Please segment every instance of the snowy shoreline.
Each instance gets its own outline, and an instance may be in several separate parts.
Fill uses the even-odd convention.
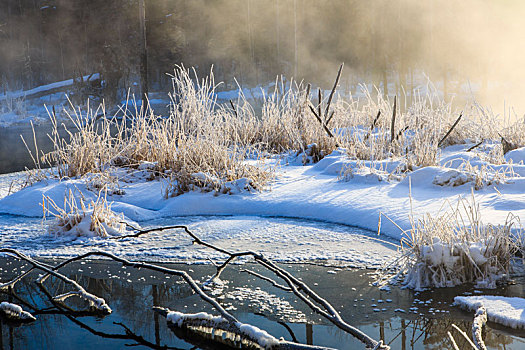
[[[256,192],[243,191],[233,195],[193,192],[166,199],[162,195],[167,184],[163,180],[144,181],[148,171],[128,170],[119,172],[119,186],[126,194],[107,196],[114,211],[123,214],[129,219],[137,222],[174,216],[207,215],[264,216],[268,217],[301,218],[357,227],[377,232],[380,212],[396,223],[382,217],[380,234],[399,240],[402,236],[400,229],[406,230],[411,227],[411,212],[415,220],[425,214],[438,215],[457,205],[458,197],[470,198],[473,184],[467,181],[457,187],[449,184],[437,185],[435,180],[465,174],[451,167],[426,167],[415,170],[400,181],[387,179],[388,174],[399,164],[391,160],[360,165],[350,179],[341,180],[341,173],[347,167],[356,167],[355,162],[348,159],[342,150],[337,150],[314,165],[298,165],[299,161],[286,163],[281,159],[268,160],[266,167],[282,163],[275,167],[275,178],[267,190]],[[521,163],[512,165],[513,177],[509,177],[507,183],[495,184],[473,191],[475,202],[479,205],[483,224],[504,224],[510,212],[525,220],[525,195],[522,191],[525,180],[525,167],[521,161],[525,158],[525,149],[519,149],[509,153],[506,158]],[[87,181],[80,179],[58,180],[50,178],[34,184],[0,200],[0,213],[32,217],[42,217],[42,196],[48,196],[60,205],[66,193],[71,189],[76,197],[82,196],[87,200],[96,199],[97,193],[88,189]],[[473,164],[482,162],[466,151],[470,144],[450,146],[443,151],[442,164],[468,159]],[[509,167],[508,163],[493,168]]]

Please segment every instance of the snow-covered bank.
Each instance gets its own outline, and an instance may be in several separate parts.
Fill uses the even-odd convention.
[[[458,296],[454,298],[456,304],[465,309],[473,311],[484,305],[486,309],[489,321],[501,324],[505,326],[517,329],[520,328],[525,328],[525,299],[516,297],[507,297],[487,295],[480,296]]]
[[[456,204],[458,196],[469,197],[475,181],[468,181],[456,186],[447,182],[437,184],[436,180],[455,174],[470,174],[449,164],[466,159],[473,165],[485,164],[465,151],[470,145],[456,145],[443,150],[442,161],[448,167],[427,167],[415,170],[402,180],[389,179],[389,174],[400,164],[394,161],[385,161],[373,163],[350,161],[340,149],[313,165],[296,165],[287,158],[276,167],[276,177],[268,189],[261,192],[226,195],[194,191],[175,197],[164,199],[163,194],[167,184],[161,180],[146,181],[136,176],[137,170],[119,173],[119,187],[125,194],[108,196],[114,211],[122,213],[131,220],[142,221],[163,217],[193,215],[249,215],[312,219],[328,222],[349,225],[376,231],[380,214],[385,214],[404,230],[411,227],[410,217],[411,209],[416,219],[425,213],[435,215],[448,209]],[[513,176],[506,179],[506,183],[492,183],[479,190],[474,191],[475,201],[479,206],[484,223],[503,224],[511,212],[521,218],[525,218],[525,194],[522,189],[525,184],[525,166],[521,163],[512,166]],[[49,179],[35,184],[0,200],[0,213],[37,217],[42,215],[42,195],[48,196],[58,204],[63,203],[64,195],[71,190],[80,198],[80,191],[86,200],[96,200],[98,194],[89,190],[85,180],[77,179],[62,180]],[[381,233],[396,239],[401,238],[401,230],[384,217],[381,224]],[[341,179],[341,172],[348,166],[354,166],[351,178]],[[509,153],[508,157],[522,157],[525,153],[525,148]],[[493,167],[495,172],[510,165],[505,164]],[[412,199],[409,198],[410,182]]]

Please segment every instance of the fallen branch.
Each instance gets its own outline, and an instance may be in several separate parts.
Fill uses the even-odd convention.
[[[237,322],[233,324],[220,316],[214,316],[204,312],[193,314],[186,314],[164,308],[157,307],[153,307],[154,311],[165,317],[168,323],[171,327],[188,330],[199,335],[204,335],[209,339],[215,342],[231,346],[237,342],[236,338],[240,337],[242,343],[248,343],[248,345],[257,345],[263,349],[280,350],[333,350],[333,349],[325,347],[302,344],[275,338],[266,332],[254,326]]]
[[[475,344],[478,350],[487,350],[487,349],[482,337],[482,332],[483,328],[487,321],[487,315],[485,307],[482,306],[477,309],[473,322],[472,327],[472,336]]]
[[[211,279],[217,278],[230,262],[241,256],[250,256],[258,263],[271,271],[285,282],[295,295],[308,305],[311,309],[324,317],[339,328],[352,335],[365,344],[368,348],[373,348],[379,345],[379,349],[388,349],[389,347],[375,340],[356,328],[345,322],[340,315],[330,303],[318,295],[309,287],[303,282],[292,275],[287,271],[279,267],[270,260],[265,258],[262,254],[250,251],[232,252],[201,240],[197,235],[192,232],[184,225],[169,226],[142,230],[137,232],[131,236],[137,237],[148,232],[177,228],[182,228],[193,240],[193,244],[199,244],[224,254],[228,256],[225,262],[218,267],[215,275]],[[133,263],[137,266],[144,266],[144,263]],[[110,256],[109,252],[104,255]],[[117,258],[122,261],[124,259]]]
[[[0,302],[0,311],[10,320],[24,322],[31,322],[37,320],[32,314],[28,312],[23,310],[19,305],[6,302]]]

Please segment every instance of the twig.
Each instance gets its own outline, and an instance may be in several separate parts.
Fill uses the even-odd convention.
[[[306,97],[306,102],[310,101],[309,100],[311,88],[311,84],[309,82],[307,85],[305,97]]]
[[[455,350],[460,350],[453,337],[451,333],[449,332],[451,331],[447,331],[447,334],[451,342],[454,349]]]
[[[257,277],[261,279],[271,283],[274,286],[282,290],[290,292],[292,291],[292,289],[288,287],[282,285],[278,283],[272,279],[268,277],[262,275],[250,270],[244,269],[242,269],[241,272],[245,272]]]
[[[394,96],[393,112],[392,114],[391,127],[390,132],[391,130],[391,144],[394,140],[395,124],[396,117],[397,103],[397,96]]]
[[[318,116],[321,120],[323,119],[322,110],[322,92],[320,88],[318,88],[318,104],[317,108],[318,110],[317,114]]]
[[[462,113],[460,113],[459,117],[457,119],[446,134],[445,135],[438,143],[438,147],[442,146],[441,145],[446,139],[457,125],[461,119],[462,117]]]
[[[232,100],[230,99],[229,101],[232,108],[234,112],[236,118],[238,118],[238,115],[237,110]]]
[[[406,126],[406,127],[400,130],[397,134],[395,138],[397,141],[401,135],[403,135],[404,132],[408,130],[409,126]]]
[[[344,66],[344,63],[342,63],[339,68],[337,76],[327,102],[327,105],[325,109],[325,117],[329,116],[328,115],[329,110],[331,102],[338,84],[340,79],[341,74]],[[325,123],[328,124],[328,121]]]
[[[9,248],[0,248],[0,252],[6,253],[10,255],[15,256],[29,263],[34,267],[62,280],[63,281],[72,285],[77,289],[77,294],[81,297],[89,302],[93,306],[98,310],[102,312],[107,314],[111,313],[111,309],[109,307],[106,303],[105,300],[87,292],[86,290],[75,281],[57,272],[51,268],[47,265],[36,261],[29,257],[13,249]],[[57,297],[59,302],[60,297],[69,296],[64,295]]]
[[[468,152],[469,152],[480,146],[482,143],[483,145],[484,140],[481,140],[480,142],[474,145],[465,151]]]
[[[309,106],[309,107],[311,111],[322,126],[328,135],[329,137],[333,138],[334,136],[327,126],[326,125],[322,120],[320,116],[317,113],[314,108],[310,105]]]
[[[478,350],[476,346],[464,331],[462,331],[459,327],[454,324],[452,324],[452,327],[455,329],[464,337],[474,350]]]

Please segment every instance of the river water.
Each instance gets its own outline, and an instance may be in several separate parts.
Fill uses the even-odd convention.
[[[113,310],[111,315],[104,317],[85,316],[81,317],[60,313],[54,309],[43,291],[33,282],[36,275],[31,275],[15,286],[14,294],[0,294],[0,298],[21,304],[37,317],[37,321],[27,325],[14,325],[1,320],[0,349],[119,349],[133,343],[137,349],[158,348],[165,346],[184,349],[215,349],[216,345],[170,330],[164,318],[154,313],[151,308],[156,305],[187,313],[202,311],[217,314],[177,278],[141,269],[125,268],[114,262],[95,260],[75,263],[63,269],[64,274],[74,278],[90,292],[104,298]],[[441,289],[418,293],[394,287],[389,291],[382,291],[372,285],[372,270],[327,267],[313,264],[287,264],[282,266],[309,285],[336,308],[345,320],[377,339],[382,339],[394,349],[436,349],[451,348],[445,332],[452,331],[461,349],[466,345],[451,327],[452,322],[470,334],[472,313],[462,311],[451,305],[454,295],[476,292],[472,287]],[[360,343],[308,309],[303,303],[291,294],[272,286],[268,283],[243,271],[247,269],[271,276],[257,264],[250,263],[242,265],[232,265],[222,275],[223,287],[212,291],[222,304],[242,322],[253,324],[275,336],[310,344],[322,345],[342,349],[358,349],[363,347]],[[484,336],[489,349],[525,349],[525,342],[522,333],[488,323]],[[202,282],[215,271],[211,265],[164,264],[169,267],[186,271],[196,279]],[[2,281],[12,277],[28,268],[24,264],[3,258],[0,261]],[[524,297],[522,282],[505,287],[491,293]],[[53,296],[68,291],[62,283],[50,278],[44,285]],[[71,300],[68,304],[78,308],[84,306]]]

